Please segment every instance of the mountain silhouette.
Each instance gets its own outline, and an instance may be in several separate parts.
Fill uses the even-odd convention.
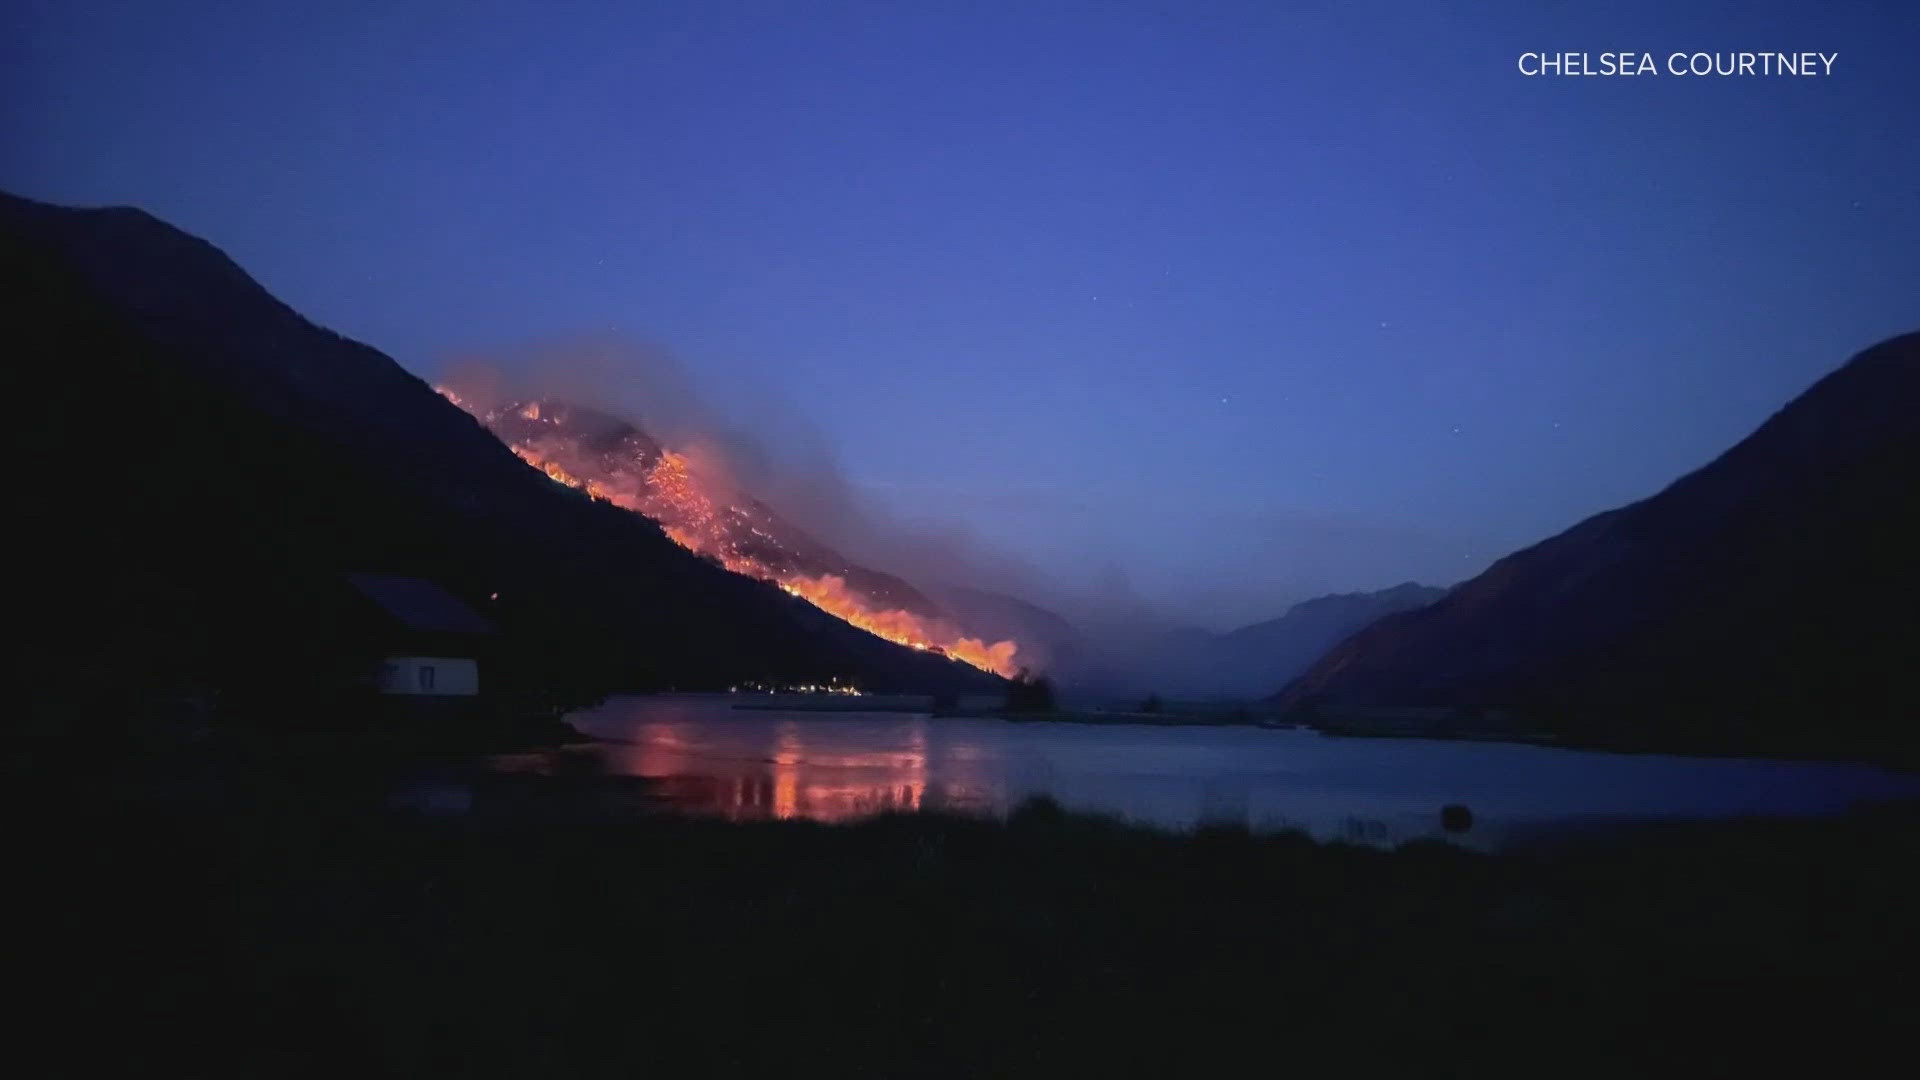
[[[1299,602],[1280,616],[1221,633],[1190,626],[1168,629],[1108,647],[1107,653],[1078,653],[1060,676],[1069,688],[1084,688],[1109,695],[1157,693],[1184,699],[1236,699],[1246,701],[1269,696],[1276,685],[1284,685],[1344,638],[1386,615],[1432,603],[1446,591],[1409,582],[1383,590],[1323,596]]]
[[[1472,712],[1495,708],[1576,743],[1614,747],[1914,758],[1920,734],[1920,557],[1920,334],[1905,334],[1867,349],[1821,380],[1717,459],[1646,500],[1593,516],[1559,535],[1506,557],[1430,606],[1386,617],[1338,645],[1276,697],[1281,708],[1350,713],[1387,706],[1449,706]]]
[[[33,376],[13,419],[27,453],[18,468],[19,616],[31,628],[32,716],[53,725],[93,704],[103,713],[170,688],[189,687],[293,703],[339,652],[329,606],[345,571],[395,572],[431,580],[483,611],[503,631],[504,677],[586,698],[613,690],[722,688],[741,679],[815,682],[835,676],[877,689],[986,688],[999,680],[954,661],[886,643],[764,583],[733,574],[675,545],[650,521],[558,485],[522,462],[476,421],[380,352],[315,325],[269,294],[218,249],[137,209],[67,209],[0,194],[0,232],[15,370]]]

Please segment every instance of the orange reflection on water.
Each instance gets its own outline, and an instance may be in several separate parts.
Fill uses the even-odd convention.
[[[665,720],[641,723],[630,730],[630,742],[607,755],[609,771],[654,780],[660,801],[676,808],[737,819],[798,818],[831,822],[850,820],[888,811],[914,811],[932,804],[965,809],[978,801],[978,792],[940,790],[937,798],[930,798],[928,733],[924,721],[907,725],[903,740],[888,746],[851,749],[844,738],[820,737],[821,725],[836,721],[782,721],[774,725],[757,747],[732,739],[702,741],[702,733],[712,729]]]
[[[774,816],[783,819],[793,818],[800,813],[800,788],[799,767],[804,758],[804,747],[795,724],[788,722],[779,726],[774,757]]]

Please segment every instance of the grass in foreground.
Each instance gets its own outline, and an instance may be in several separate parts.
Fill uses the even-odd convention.
[[[1911,1000],[1890,994],[1913,970],[1920,828],[1910,810],[1840,820],[1670,827],[1530,856],[1481,856],[1428,841],[1390,852],[1223,826],[1178,835],[1029,804],[1003,822],[930,815],[891,816],[852,826],[652,818],[615,825],[431,822],[366,811],[349,802],[290,798],[234,809],[16,818],[14,869],[36,912],[20,926],[14,970],[48,1018],[78,1019],[103,1035],[64,1046],[70,1065],[233,1066],[261,1075],[308,1068],[417,1075],[634,1075],[674,1063],[677,1074],[833,1070],[851,1075],[1190,1074],[1250,1052],[1257,1071],[1321,1073],[1400,1065],[1428,1074],[1511,1066],[1546,1075],[1733,1068],[1813,1046],[1829,1070],[1903,1032]]]

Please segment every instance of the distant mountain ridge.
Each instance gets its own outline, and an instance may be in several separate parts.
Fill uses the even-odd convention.
[[[1506,557],[1430,606],[1387,617],[1337,646],[1276,697],[1282,709],[1348,711],[1412,704],[1512,710],[1532,724],[1583,744],[1695,750],[1841,754],[1915,760],[1920,739],[1920,412],[1920,334],[1905,334],[1867,349],[1821,380],[1720,457],[1648,499],[1595,516],[1552,538]]]
[[[1263,692],[1270,692],[1275,674],[1283,680],[1292,678],[1351,633],[1383,617],[1428,606],[1446,595],[1447,589],[1406,582],[1383,590],[1329,595],[1298,602],[1281,617],[1237,629],[1224,636],[1224,648],[1230,655],[1262,658],[1272,668]],[[1240,685],[1250,687],[1244,679]]]
[[[1408,582],[1382,590],[1331,595],[1300,601],[1281,616],[1220,634],[1193,627],[1160,633],[1135,644],[1123,658],[1095,657],[1084,671],[1070,671],[1065,679],[1111,693],[1141,694],[1150,692],[1192,699],[1257,699],[1267,697],[1349,635],[1384,616],[1433,603],[1447,590]]]

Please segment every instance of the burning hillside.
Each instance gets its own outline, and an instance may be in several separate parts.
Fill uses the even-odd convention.
[[[645,432],[613,416],[551,400],[514,401],[488,409],[444,387],[439,392],[477,418],[520,457],[555,480],[656,521],[672,540],[741,574],[768,581],[851,624],[897,644],[947,655],[984,670],[1009,677],[1017,673],[1015,641],[990,643],[970,635],[924,595],[901,579],[851,564],[834,551],[783,520],[767,506],[702,469],[688,455],[662,446]]]

